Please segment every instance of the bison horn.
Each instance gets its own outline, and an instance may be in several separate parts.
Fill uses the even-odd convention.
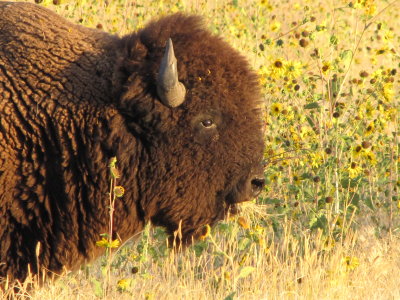
[[[177,60],[174,54],[173,44],[170,38],[167,43],[166,49],[163,57],[161,63],[157,80],[157,91],[158,95],[163,103],[167,106],[172,107],[176,107],[182,104],[185,99],[185,95],[186,91],[184,86],[178,79],[177,64]]]

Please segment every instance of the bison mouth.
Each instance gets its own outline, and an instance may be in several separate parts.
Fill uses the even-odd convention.
[[[265,182],[263,171],[263,169],[256,173],[251,173],[251,176],[246,177],[242,178],[225,193],[223,197],[225,205],[224,215],[235,215],[240,212],[240,208],[238,204],[252,200],[258,196],[264,188]]]
[[[226,203],[231,206],[236,206],[236,204],[244,202],[249,201],[255,198],[260,194],[264,187],[265,183],[264,174],[260,172],[256,172],[258,173],[254,173],[250,176],[242,178],[231,188],[224,198]]]
[[[240,180],[230,188],[225,191],[218,192],[216,199],[217,207],[214,216],[209,219],[208,222],[194,228],[183,230],[181,238],[184,244],[188,244],[192,241],[204,236],[205,226],[210,225],[211,226],[230,215],[237,215],[240,211],[240,204],[247,201],[250,201],[255,198],[260,194],[264,187],[265,182],[263,173],[259,176],[255,176],[255,175],[243,178]]]
[[[249,176],[242,178],[229,186],[223,191],[217,192],[215,201],[216,206],[208,212],[211,214],[204,213],[204,209],[197,215],[186,218],[183,222],[177,223],[173,222],[173,223],[156,224],[166,226],[169,232],[170,236],[169,240],[170,246],[186,246],[191,245],[193,241],[197,240],[203,236],[207,225],[211,226],[230,215],[237,215],[240,211],[240,204],[244,202],[249,201],[257,197],[264,188],[264,175],[257,176],[253,174],[253,176]],[[156,219],[160,220],[163,213],[156,218]]]

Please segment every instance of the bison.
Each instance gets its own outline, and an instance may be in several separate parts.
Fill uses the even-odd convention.
[[[49,10],[35,4],[0,2],[0,277],[24,281],[29,270],[36,275],[43,269],[57,274],[74,269],[102,254],[102,249],[95,244],[109,227],[110,159],[116,157],[120,176],[117,184],[125,188],[125,194],[116,201],[113,222],[113,235],[123,242],[141,231],[147,222],[164,227],[171,237],[179,227],[181,243],[186,244],[197,238],[206,224],[213,224],[235,210],[238,203],[252,199],[263,189],[264,179],[262,164],[263,143],[262,101],[257,77],[245,58],[220,38],[207,31],[198,16],[176,14],[160,18],[137,32],[121,37],[71,23]]]

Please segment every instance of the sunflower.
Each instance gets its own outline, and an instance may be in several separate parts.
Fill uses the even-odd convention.
[[[374,132],[375,128],[374,122],[370,122],[372,123],[369,123],[367,127],[365,128],[365,132],[364,130],[366,136],[370,135]]]
[[[352,152],[352,156],[355,158],[359,157],[361,154],[363,150],[363,147],[361,145],[357,145],[353,147]]]
[[[273,115],[277,116],[277,115],[281,114],[281,113],[283,109],[283,105],[280,103],[273,103],[271,107],[272,116]]]
[[[284,64],[285,72],[285,76],[286,76],[290,79],[294,79],[298,77],[302,74],[302,66],[301,62],[293,61],[288,61]]]
[[[351,162],[349,167],[347,169],[350,178],[356,178],[362,172],[362,168],[355,162]]]
[[[282,78],[285,74],[285,63],[283,60],[279,59],[276,59],[270,64],[269,69],[269,75],[271,78],[278,79]]]

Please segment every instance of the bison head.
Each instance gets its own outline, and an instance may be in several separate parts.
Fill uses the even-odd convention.
[[[261,100],[257,77],[243,57],[225,42],[202,28],[199,18],[177,14],[152,23],[143,30],[122,39],[115,81],[123,84],[116,84],[116,92],[119,96],[118,108],[124,116],[126,125],[143,147],[137,158],[140,162],[138,180],[140,204],[144,219],[165,227],[171,234],[180,227],[184,243],[199,235],[200,229],[206,224],[212,224],[221,219],[230,211],[234,211],[237,203],[253,199],[263,189],[264,177],[261,163],[263,152],[263,139],[261,109]]]

